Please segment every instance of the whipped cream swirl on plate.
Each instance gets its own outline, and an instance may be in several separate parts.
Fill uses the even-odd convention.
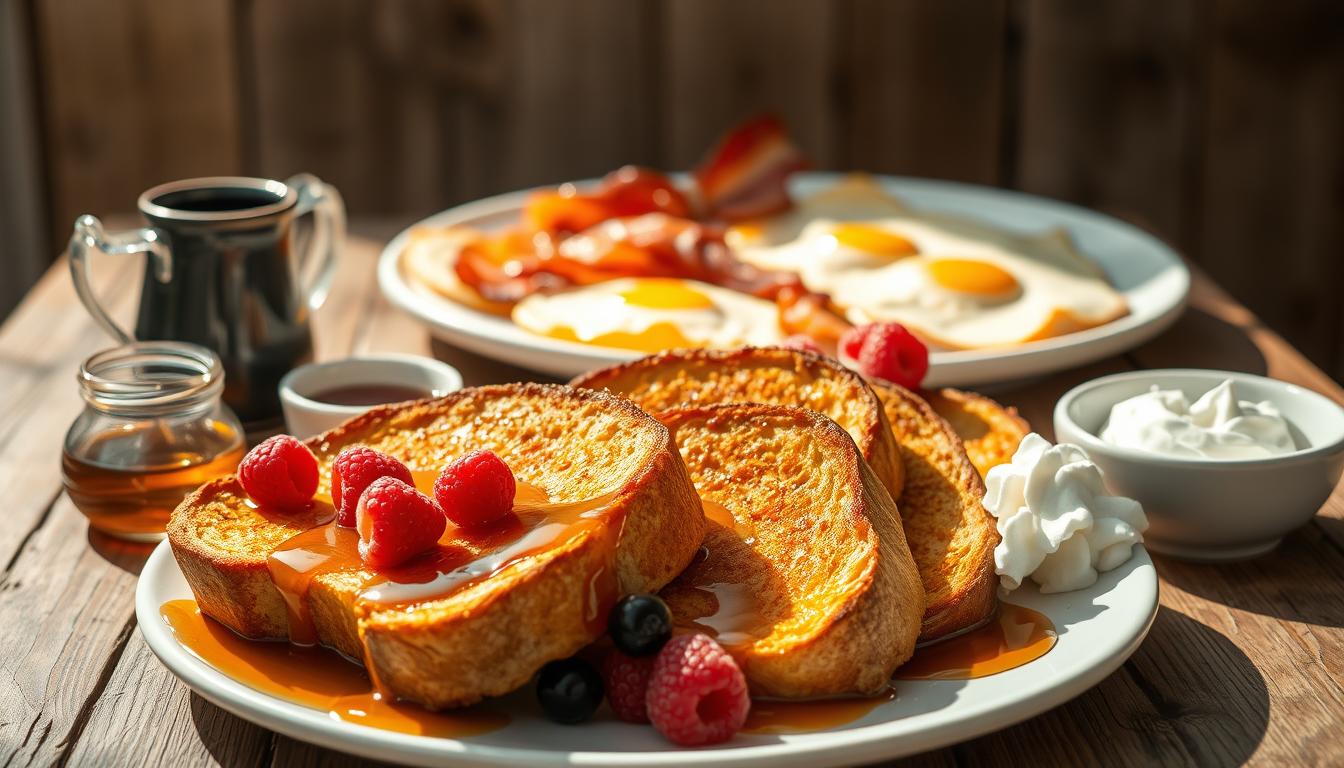
[[[1142,542],[1142,534],[1148,524],[1140,504],[1136,500],[1107,494],[1101,471],[1081,447],[1070,444],[1054,445],[1034,432],[1024,439],[1009,464],[992,467],[986,479],[985,507],[996,519],[1001,541],[994,551],[996,571],[1004,588],[1014,590],[1029,577],[1040,585],[1041,593],[1063,592],[1091,587],[1100,574],[1121,565],[1130,558],[1133,545]]]
[[[1113,406],[1108,421],[1098,437],[1109,444],[1172,457],[1223,460],[1255,459],[1291,453],[1296,449],[1288,424],[1272,403],[1238,400],[1231,380],[1226,380],[1191,403],[1182,391],[1153,387],[1149,392],[1127,399]]]

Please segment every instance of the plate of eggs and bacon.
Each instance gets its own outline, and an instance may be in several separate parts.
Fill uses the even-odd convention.
[[[379,285],[390,301],[428,325],[435,335],[463,349],[551,375],[568,376],[672,348],[787,345],[808,347],[857,365],[845,342],[852,330],[876,323],[899,323],[930,349],[925,386],[980,386],[1026,379],[1118,354],[1153,337],[1175,321],[1185,304],[1192,277],[1179,255],[1158,239],[1120,220],[1074,205],[1008,190],[944,181],[880,175],[811,172],[779,122],[760,117],[735,129],[691,173],[671,174],[629,166],[597,179],[499,195],[443,211],[411,226],[388,244],[379,260]]]

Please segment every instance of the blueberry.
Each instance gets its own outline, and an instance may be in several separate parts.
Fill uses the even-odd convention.
[[[613,608],[609,616],[608,629],[613,642],[621,651],[630,656],[647,656],[657,653],[672,635],[672,617],[666,604],[654,594],[636,594],[622,597]]]
[[[536,692],[540,704],[546,716],[552,721],[563,724],[575,724],[589,719],[603,700],[603,684],[598,671],[590,664],[582,659],[572,658],[549,662],[541,670],[538,676]]]

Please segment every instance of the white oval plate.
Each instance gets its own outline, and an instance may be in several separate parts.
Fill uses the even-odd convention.
[[[238,716],[294,738],[372,758],[426,766],[625,766],[820,766],[862,763],[927,751],[1012,725],[1067,701],[1094,686],[1119,667],[1146,635],[1157,611],[1157,579],[1152,562],[1141,546],[1128,563],[1104,575],[1089,590],[1045,596],[1028,586],[1011,594],[1011,601],[1045,613],[1060,631],[1057,645],[1042,658],[1007,672],[967,681],[897,681],[897,699],[879,706],[861,719],[837,729],[792,735],[738,735],[726,744],[700,749],[678,749],[662,739],[651,727],[619,723],[604,707],[593,721],[579,726],[560,726],[526,713],[514,713],[512,722],[501,730],[460,740],[407,735],[334,720],[322,712],[261,693],[214,669],[182,647],[160,617],[160,606],[167,600],[193,597],[166,542],[161,543],[146,563],[136,590],[137,621],[148,645],[172,672],[203,697]]]
[[[1178,255],[1159,240],[1120,220],[1068,204],[1017,192],[951,182],[876,175],[883,186],[913,208],[970,215],[1009,230],[1034,232],[1063,227],[1069,231],[1080,251],[1103,268],[1114,286],[1125,296],[1131,311],[1127,316],[1097,328],[1006,349],[934,352],[925,386],[971,386],[1018,380],[1088,363],[1126,351],[1163,331],[1181,314],[1190,286],[1190,273]],[[398,258],[407,241],[409,228],[391,241],[383,250],[378,269],[379,284],[387,299],[426,324],[437,337],[466,350],[534,370],[565,377],[640,357],[639,352],[583,344],[531,334],[506,319],[454,302],[407,278]],[[518,191],[466,204],[426,218],[411,227],[463,225],[490,231],[516,223],[528,191]],[[796,196],[805,196],[837,181],[840,173],[803,173],[796,176],[791,188]]]

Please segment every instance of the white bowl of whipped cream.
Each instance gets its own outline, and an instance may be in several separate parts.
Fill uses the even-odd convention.
[[[1129,372],[1091,380],[1066,393],[1055,406],[1054,425],[1058,441],[1080,445],[1103,472],[1110,492],[1140,501],[1150,523],[1143,540],[1150,550],[1189,559],[1226,560],[1252,557],[1273,550],[1284,535],[1310,520],[1327,500],[1344,472],[1344,408],[1323,396],[1298,386],[1257,375],[1215,370],[1167,369]]]

